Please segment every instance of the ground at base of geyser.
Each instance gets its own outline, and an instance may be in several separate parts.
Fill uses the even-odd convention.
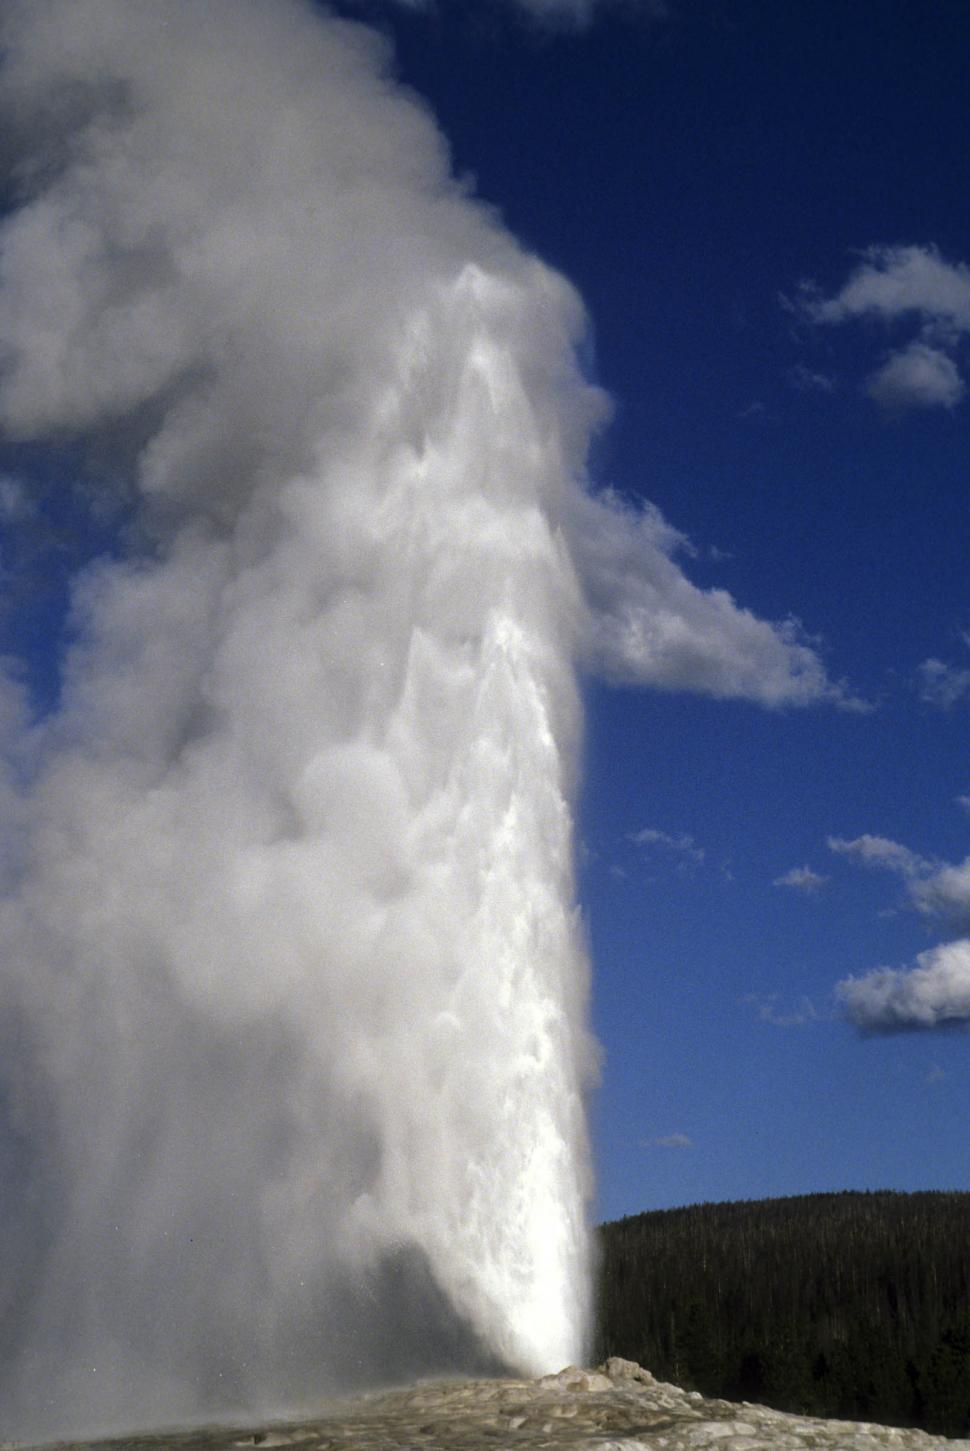
[[[711,1400],[660,1381],[635,1363],[614,1357],[595,1370],[568,1369],[534,1380],[455,1380],[422,1382],[408,1388],[369,1394],[330,1404],[311,1419],[138,1434],[103,1439],[55,1443],[59,1451],[231,1451],[250,1446],[301,1448],[305,1451],[536,1451],[566,1448],[570,1451],[635,1451],[635,1447],[661,1451],[762,1451],[805,1451],[814,1447],[835,1451],[929,1451],[933,1448],[970,1451],[970,1440],[953,1440],[916,1430],[792,1415],[752,1404]],[[0,1441],[0,1451],[20,1444]]]

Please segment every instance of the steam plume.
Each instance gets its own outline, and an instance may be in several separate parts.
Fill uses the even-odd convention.
[[[659,519],[582,493],[585,446],[604,405],[574,362],[584,315],[570,286],[527,254],[451,180],[445,147],[423,107],[389,81],[380,40],[293,0],[16,0],[5,5],[3,100],[18,197],[2,234],[0,411],[9,438],[92,440],[130,494],[124,550],[77,573],[59,705],[33,722],[14,670],[0,690],[5,755],[0,1004],[3,1040],[0,1392],[5,1434],[37,1435],[282,1405],[340,1384],[488,1357],[539,1371],[580,1356],[587,1325],[589,1169],[582,1103],[593,1057],[585,1023],[587,965],[574,905],[571,805],[580,726],[573,662],[581,657],[621,678],[784,704],[833,694],[815,654],[789,624],[774,627],[689,584],[671,557],[681,539]]]

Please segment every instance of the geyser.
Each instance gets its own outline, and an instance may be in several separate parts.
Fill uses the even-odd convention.
[[[126,513],[115,551],[76,572],[58,705],[34,719],[14,665],[0,687],[4,745],[0,1013],[2,1040],[0,1434],[36,1435],[290,1405],[334,1385],[488,1360],[544,1372],[581,1356],[587,1320],[589,1165],[582,1103],[593,1057],[586,1026],[587,964],[574,899],[571,809],[580,727],[574,668],[581,657],[613,676],[778,701],[811,699],[831,690],[809,646],[687,582],[671,556],[681,538],[657,517],[583,492],[585,446],[604,405],[574,360],[584,316],[570,285],[528,255],[451,180],[444,145],[422,106],[388,81],[382,42],[297,0],[7,0],[3,12],[5,136],[14,161],[2,234],[0,414],[8,439],[92,444]],[[28,478],[7,486],[30,509]]]

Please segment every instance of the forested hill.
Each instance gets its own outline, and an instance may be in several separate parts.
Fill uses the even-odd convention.
[[[618,1355],[636,1360],[662,1377],[715,1396],[758,1401],[785,1410],[922,1427],[950,1435],[970,1433],[970,1193],[903,1193],[882,1192],[823,1194],[774,1200],[713,1204],[635,1215],[603,1226],[597,1358]]]

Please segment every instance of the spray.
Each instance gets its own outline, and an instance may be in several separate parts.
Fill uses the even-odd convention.
[[[549,1370],[580,1355],[588,1317],[586,960],[573,906],[571,801],[580,724],[572,665],[579,593],[557,520],[599,404],[572,361],[582,314],[568,285],[527,256],[451,182],[441,139],[419,105],[390,86],[375,36],[292,3],[76,0],[11,8],[7,17],[6,105],[26,150],[21,204],[4,226],[2,417],[15,438],[108,437],[131,485],[137,534],[123,557],[92,562],[76,579],[61,702],[31,733],[32,767],[11,789],[22,829],[0,909],[10,1194],[2,1319],[7,1430],[45,1434],[290,1404],[329,1387],[467,1363]]]

